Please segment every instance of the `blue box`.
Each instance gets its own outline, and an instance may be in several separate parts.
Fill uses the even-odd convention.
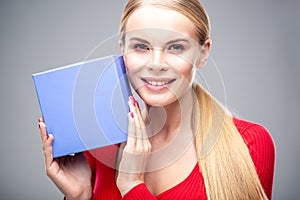
[[[47,132],[54,135],[53,148],[53,157],[58,157],[119,143],[123,142],[127,140],[127,129],[128,123],[127,119],[128,107],[127,102],[131,92],[128,82],[122,56],[109,56],[101,58],[87,61],[66,66],[32,75],[42,114],[47,127]]]

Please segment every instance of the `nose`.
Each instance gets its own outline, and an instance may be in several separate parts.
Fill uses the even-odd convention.
[[[148,65],[148,70],[155,71],[167,71],[168,67],[166,65],[164,57],[164,53],[163,53],[162,49],[158,48],[154,48],[156,49],[153,49],[152,54],[152,58],[149,64]]]

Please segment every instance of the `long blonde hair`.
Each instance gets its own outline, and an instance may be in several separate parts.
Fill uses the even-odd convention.
[[[233,122],[232,117],[229,112],[201,86],[197,84],[193,84],[193,90],[195,95],[193,119],[193,127],[195,134],[195,144],[197,152],[200,169],[204,179],[207,198],[209,200],[254,200],[267,199],[259,179],[248,149],[244,141]],[[129,0],[124,10],[121,21],[120,32],[126,31],[126,23],[128,19],[135,10],[143,6],[148,5],[157,6],[176,11],[182,14],[191,20],[195,26],[200,45],[203,45],[210,35],[210,25],[209,18],[205,10],[198,0]]]

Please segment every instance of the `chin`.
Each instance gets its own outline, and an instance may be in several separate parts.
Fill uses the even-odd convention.
[[[155,106],[159,107],[162,106],[166,106],[173,103],[177,101],[178,99],[174,94],[169,91],[168,91],[161,93],[156,93],[148,92],[144,90],[138,90],[137,92],[141,98],[145,103],[146,105],[151,106]]]

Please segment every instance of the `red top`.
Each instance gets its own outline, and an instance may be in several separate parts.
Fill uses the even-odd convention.
[[[259,125],[236,119],[233,121],[248,147],[262,185],[268,198],[272,199],[272,189],[274,172],[275,150],[273,141],[266,129]],[[94,150],[86,154],[93,173],[92,179],[94,200],[102,199],[109,200],[117,200],[122,199],[121,195],[116,185],[115,178],[115,171],[112,167],[114,166],[117,147],[113,145],[108,147]],[[138,199],[151,200],[188,199],[190,200],[195,199],[199,200],[200,199],[206,200],[206,195],[203,177],[197,164],[187,178],[177,185],[155,196],[152,195],[145,184],[140,184],[131,189],[123,198],[123,200],[130,200]]]

